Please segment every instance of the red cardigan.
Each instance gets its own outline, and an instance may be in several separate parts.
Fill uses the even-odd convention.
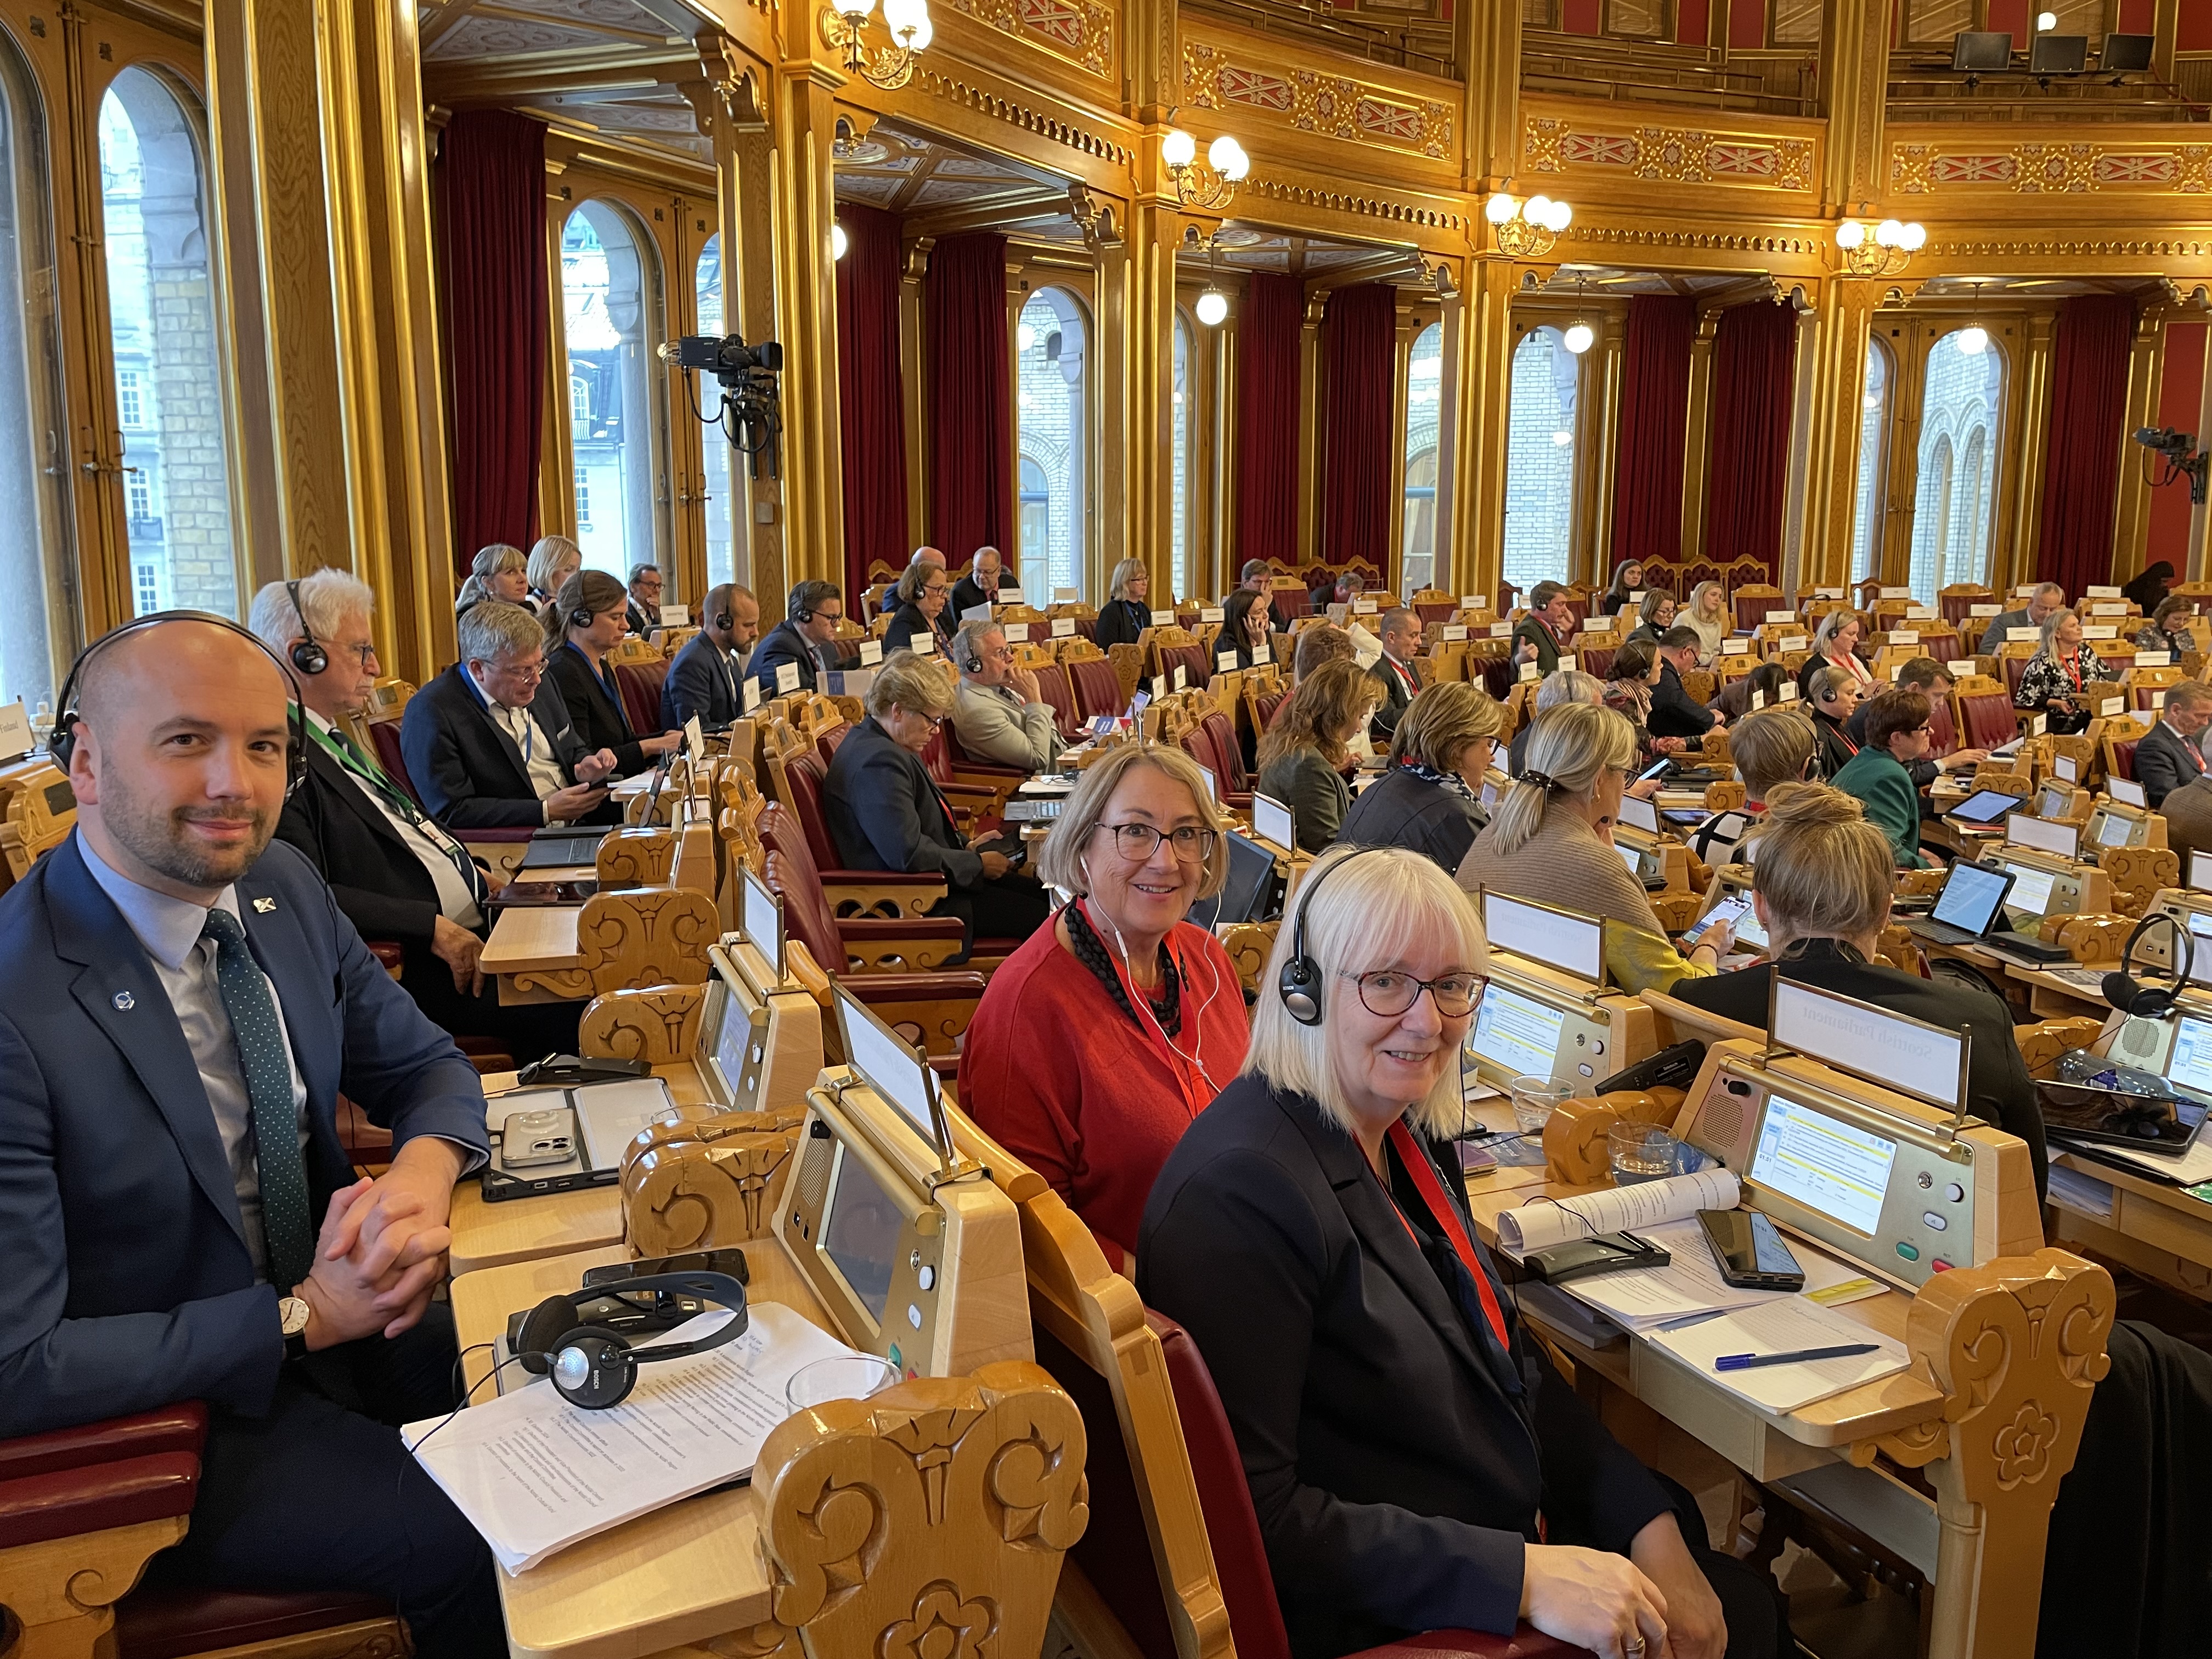
[[[1040,928],[994,973],[964,1039],[958,1079],[960,1105],[982,1128],[1048,1181],[1097,1237],[1111,1261],[1131,1257],[1146,1203],[1157,1173],[1195,1115],[1158,1036],[1115,1004],[1096,976],[1058,941],[1056,922]],[[1182,1024],[1174,1046],[1204,1060],[1206,1077],[1190,1072],[1189,1090],[1202,1107],[1237,1076],[1245,1057],[1249,1030],[1242,989],[1228,956],[1210,933],[1189,923],[1178,923],[1168,941],[1182,965]]]

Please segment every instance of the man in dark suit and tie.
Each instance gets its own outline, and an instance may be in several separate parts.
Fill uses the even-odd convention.
[[[627,586],[628,599],[625,608],[625,625],[628,631],[641,637],[660,626],[660,611],[664,584],[664,575],[656,563],[640,563],[632,568]]]
[[[559,690],[545,674],[544,632],[534,616],[521,607],[489,601],[471,607],[457,625],[461,659],[410,699],[402,720],[402,748],[408,774],[431,815],[456,829],[548,825],[558,823],[613,823],[620,817],[600,783],[617,769],[617,757],[610,750],[588,750],[576,735]]]
[[[303,854],[331,884],[339,907],[365,939],[396,943],[404,951],[400,986],[434,1024],[451,1033],[504,1039],[520,1062],[574,1048],[580,1003],[503,1005],[479,965],[492,898],[505,879],[479,865],[449,830],[425,812],[345,728],[363,713],[379,668],[370,632],[373,592],[349,573],[323,568],[297,581],[268,583],[255,597],[248,615],[251,629],[291,665],[307,722],[304,778],[285,803],[276,834]]]
[[[1726,724],[1724,717],[1691,696],[1681,676],[1694,668],[1702,641],[1693,629],[1683,627],[1668,629],[1658,638],[1658,655],[1662,665],[1659,682],[1653,689],[1647,728],[1653,738],[1679,738],[1698,742],[1709,730]]]
[[[284,676],[257,640],[223,620],[186,614],[128,623],[87,658],[57,746],[78,800],[78,829],[0,900],[0,1437],[38,1433],[197,1398],[211,1413],[188,1535],[152,1563],[149,1582],[222,1588],[353,1589],[392,1599],[424,1656],[489,1655],[504,1646],[489,1557],[479,1537],[409,1455],[394,1428],[455,1404],[450,1316],[429,1299],[444,1271],[452,1184],[486,1158],[485,1103],[476,1073],[372,957],[306,859],[270,842],[285,796],[291,735]],[[354,1181],[335,1126],[340,1090],[394,1134],[393,1163],[380,1179]]]
[[[1396,725],[1420,686],[1410,664],[1419,647],[1421,629],[1416,614],[1407,607],[1395,607],[1382,614],[1376,623],[1382,653],[1368,670],[1382,689],[1384,702],[1379,706],[1370,725],[1374,738],[1388,744],[1395,733]]]
[[[2212,721],[2212,685],[2185,680],[2168,690],[2161,717],[2138,742],[2134,757],[2135,779],[2142,785],[2149,807],[2158,810],[2169,793],[2204,775],[2205,763],[2200,744],[2208,721]]]
[[[821,651],[830,643],[844,615],[839,588],[826,581],[811,580],[796,583],[789,592],[787,617],[761,640],[746,665],[745,676],[760,681],[763,697],[775,697],[787,689],[779,684],[779,670],[787,665],[796,668],[796,684],[788,690],[813,692],[822,665]]]
[[[975,550],[970,573],[954,584],[949,605],[956,626],[964,622],[968,611],[979,605],[998,604],[1000,590],[1007,580],[999,549],[988,545]]]
[[[661,720],[664,730],[682,731],[686,720],[696,715],[707,729],[726,726],[744,713],[738,665],[758,636],[759,605],[749,589],[733,583],[715,586],[707,594],[699,632],[685,644],[671,664],[662,686]]]

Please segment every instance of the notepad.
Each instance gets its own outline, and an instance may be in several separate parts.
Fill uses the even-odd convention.
[[[1849,1318],[1832,1313],[1799,1295],[1784,1300],[1722,1314],[1713,1318],[1651,1332],[1650,1342],[1701,1376],[1767,1410],[1778,1413],[1794,1411],[1850,1388],[1907,1370],[1911,1357],[1904,1346]],[[1878,1346],[1874,1352],[1719,1373],[1713,1367],[1722,1354],[1779,1352],[1869,1342]]]

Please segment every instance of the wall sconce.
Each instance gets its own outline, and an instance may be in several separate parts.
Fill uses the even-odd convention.
[[[916,58],[928,47],[934,34],[926,0],[884,0],[884,21],[892,43],[871,52],[865,40],[868,22],[875,9],[875,0],[834,0],[820,13],[820,32],[825,45],[842,53],[845,70],[885,90],[896,90],[911,81]]]
[[[1212,141],[1204,164],[1197,161],[1195,138],[1181,130],[1170,129],[1162,141],[1161,155],[1181,204],[1187,210],[1217,213],[1224,210],[1234,198],[1237,185],[1249,175],[1250,161],[1235,137],[1224,134]]]
[[[1512,258],[1540,258],[1552,251],[1557,238],[1572,221],[1572,209],[1566,202],[1539,195],[1523,203],[1503,191],[1491,195],[1485,205],[1485,217],[1495,230],[1498,252]]]
[[[1871,228],[1857,221],[1844,221],[1836,230],[1836,244],[1844,252],[1848,273],[1861,276],[1887,276],[1902,271],[1912,255],[1926,244],[1926,228],[1917,222],[1901,222],[1893,218],[1885,220]]]
[[[834,261],[842,260],[848,252],[848,239],[841,224],[833,222],[830,235],[830,247]]]

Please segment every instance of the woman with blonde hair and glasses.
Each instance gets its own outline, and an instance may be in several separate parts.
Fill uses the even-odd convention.
[[[1761,1659],[1793,1650],[1774,1584],[1708,1547],[1694,1503],[1642,1467],[1582,1401],[1521,1322],[1469,1215],[1452,1138],[1465,1128],[1459,1057],[1484,988],[1485,938],[1474,908],[1431,860],[1402,848],[1332,849],[1306,875],[1264,972],[1244,1073],[1181,1139],[1153,1185],[1139,1242],[1137,1282],[1145,1304],[1182,1324],[1203,1355],[1237,1443],[1292,1654],[1343,1655],[1430,1629],[1513,1633],[1518,1622],[1609,1659]]]
[[[1352,763],[1354,741],[1364,745],[1370,717],[1384,696],[1378,682],[1352,659],[1339,659],[1323,664],[1301,677],[1295,691],[1258,743],[1256,790],[1291,807],[1298,849],[1316,853],[1334,841],[1352,801],[1343,773]]]
[[[1340,823],[1340,840],[1356,846],[1398,846],[1425,854],[1448,872],[1456,872],[1480,829],[1489,820],[1480,801],[1480,790],[1504,727],[1504,710],[1472,682],[1444,681],[1425,687],[1410,702],[1394,733],[1388,767],[1380,779],[1358,796]]]
[[[1112,570],[1107,603],[1099,611],[1094,631],[1094,641],[1103,650],[1116,643],[1135,643],[1141,633],[1152,625],[1149,601],[1149,572],[1140,560],[1133,557],[1122,559]]]
[[[1615,925],[1605,930],[1607,967],[1616,984],[1631,992],[1668,988],[1680,979],[1712,974],[1734,942],[1725,922],[1707,928],[1686,958],[1671,944],[1643,886],[1613,846],[1613,832],[1636,750],[1635,732],[1626,718],[1613,709],[1577,703],[1559,706],[1539,715],[1531,728],[1524,769],[1458,869],[1459,884],[1471,891],[1486,890],[1607,920]]]
[[[1044,843],[1039,864],[1043,879],[1075,897],[994,972],[963,1042],[958,1094],[975,1121],[1052,1184],[1117,1263],[1132,1257],[1145,1200],[1159,1167],[1192,1121],[1242,1068],[1248,1039],[1244,997],[1233,965],[1212,934],[1185,920],[1194,902],[1218,891],[1228,872],[1224,828],[1196,763],[1178,748],[1122,745],[1086,769]]]

